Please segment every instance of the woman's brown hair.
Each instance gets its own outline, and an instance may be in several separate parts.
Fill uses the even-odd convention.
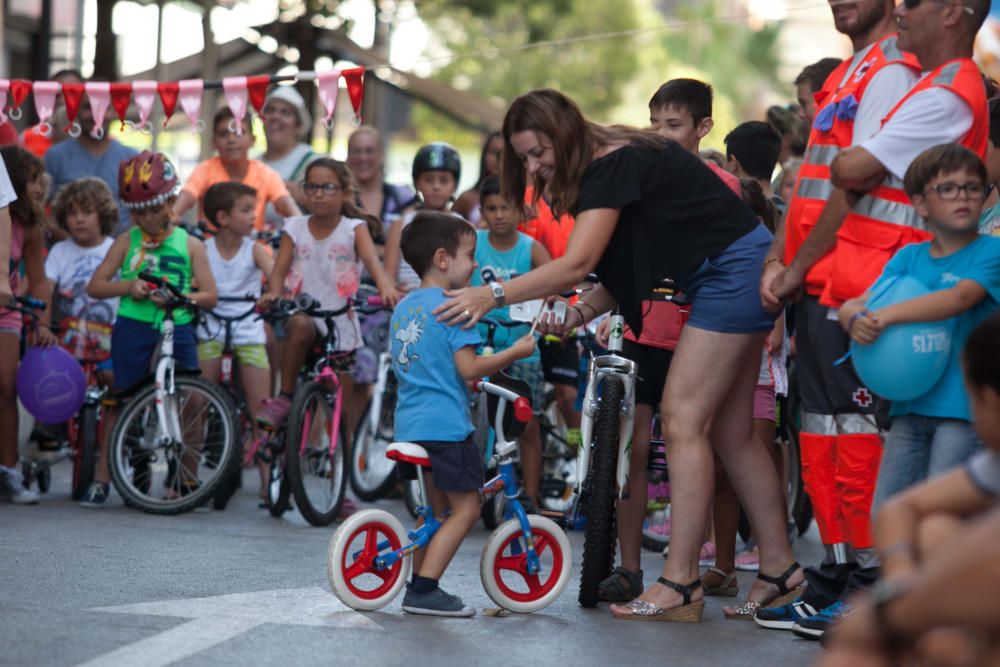
[[[345,163],[326,157],[320,157],[309,163],[304,174],[304,182],[308,180],[309,174],[313,169],[322,167],[333,171],[339,180],[344,192],[341,214],[347,217],[364,220],[373,239],[378,239],[384,235],[383,227],[379,218],[364,211],[355,204],[358,189],[353,173]]]
[[[73,211],[92,212],[97,212],[101,233],[105,236],[110,235],[119,220],[119,214],[114,196],[110,189],[104,181],[95,177],[85,177],[73,181],[60,188],[53,203],[52,212],[59,226],[68,231],[67,218]]]
[[[617,144],[637,144],[644,147],[659,148],[665,146],[668,140],[650,131],[622,126],[603,126],[586,120],[576,103],[558,91],[541,88],[521,96],[512,103],[505,116],[502,129],[504,147],[501,168],[503,197],[524,215],[530,217],[529,210],[547,190],[551,198],[550,206],[556,217],[570,212],[576,205],[583,173],[600,148]],[[524,200],[528,177],[525,167],[511,146],[511,135],[525,131],[535,131],[539,136],[539,142],[550,141],[554,152],[556,165],[550,182],[537,175],[533,176],[533,200],[528,206]]]
[[[10,215],[25,227],[31,227],[41,223],[44,218],[44,210],[41,202],[33,201],[27,191],[27,185],[45,174],[44,162],[26,149],[13,145],[1,147],[0,151],[14,190],[18,199],[9,205]]]

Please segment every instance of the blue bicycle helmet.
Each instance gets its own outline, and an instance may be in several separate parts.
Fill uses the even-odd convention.
[[[415,183],[419,175],[428,171],[447,171],[452,173],[457,184],[460,180],[461,170],[461,161],[458,151],[449,144],[442,142],[434,142],[421,147],[417,152],[414,159],[412,170],[412,177]]]

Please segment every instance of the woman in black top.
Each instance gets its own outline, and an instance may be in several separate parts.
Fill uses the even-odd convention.
[[[794,560],[788,543],[780,482],[765,449],[752,438],[752,396],[765,337],[774,318],[763,310],[756,288],[771,235],[722,181],[689,152],[651,132],[589,123],[572,101],[554,90],[538,90],[516,99],[504,120],[503,190],[508,201],[520,206],[529,174],[536,183],[535,192],[550,191],[556,215],[569,211],[576,216],[566,255],[503,284],[505,301],[512,303],[553,295],[572,287],[594,270],[602,282],[570,311],[562,326],[548,325],[549,330],[561,333],[619,305],[633,331],[642,329],[641,303],[659,280],[670,275],[693,299],[691,317],[682,334],[669,371],[662,406],[671,472],[672,508],[671,548],[660,579],[637,600],[611,609],[617,617],[648,620],[675,620],[700,614],[702,593],[698,570],[698,555],[709,518],[714,479],[712,449],[720,456],[750,517],[760,547],[761,573],[740,613],[751,618],[757,605],[784,603],[790,589],[804,581],[801,569]],[[470,326],[498,304],[490,287],[458,289],[438,310],[439,319]]]

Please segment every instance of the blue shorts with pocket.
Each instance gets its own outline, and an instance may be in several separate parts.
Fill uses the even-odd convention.
[[[151,361],[158,348],[161,333],[152,324],[119,316],[113,327],[111,339],[111,355],[114,377],[114,390],[119,391],[133,387],[151,373]],[[191,324],[175,325],[174,334],[174,355],[176,366],[183,369],[198,370],[197,343],[195,327]]]
[[[735,241],[718,254],[708,258],[694,271],[675,276],[676,285],[692,298],[691,310],[687,325],[714,332],[739,334],[771,331],[777,315],[764,310],[759,293],[759,285],[764,261],[774,236],[760,223],[756,228]]]

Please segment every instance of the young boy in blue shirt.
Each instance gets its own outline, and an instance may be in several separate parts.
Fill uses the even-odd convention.
[[[982,445],[973,427],[968,394],[963,384],[960,354],[972,330],[1000,306],[1000,239],[979,235],[977,225],[986,195],[987,172],[979,157],[960,145],[950,144],[930,148],[915,159],[905,174],[904,188],[934,237],[932,241],[905,246],[891,259],[871,291],[903,275],[915,278],[933,293],[868,312],[865,306],[867,294],[843,304],[838,320],[857,344],[871,344],[890,325],[910,322],[955,321],[948,364],[940,380],[927,393],[912,400],[893,402],[891,412],[893,419],[885,444],[873,506],[876,510],[888,498],[921,481],[965,463]]]
[[[414,577],[403,600],[402,610],[413,614],[472,617],[476,612],[458,597],[444,592],[437,583],[468,532],[480,516],[480,500],[478,490],[483,481],[484,463],[472,436],[473,430],[465,382],[494,374],[515,361],[530,356],[535,350],[534,336],[524,336],[496,355],[480,357],[474,352],[481,341],[478,332],[436,321],[432,311],[446,300],[443,292],[467,286],[475,266],[476,232],[465,220],[442,213],[420,212],[403,231],[400,245],[403,256],[422,280],[395,308],[390,323],[393,369],[399,381],[395,419],[395,440],[416,442],[425,448],[431,461],[432,483],[426,484],[428,499],[436,515],[451,511],[422,554],[414,555]]]

